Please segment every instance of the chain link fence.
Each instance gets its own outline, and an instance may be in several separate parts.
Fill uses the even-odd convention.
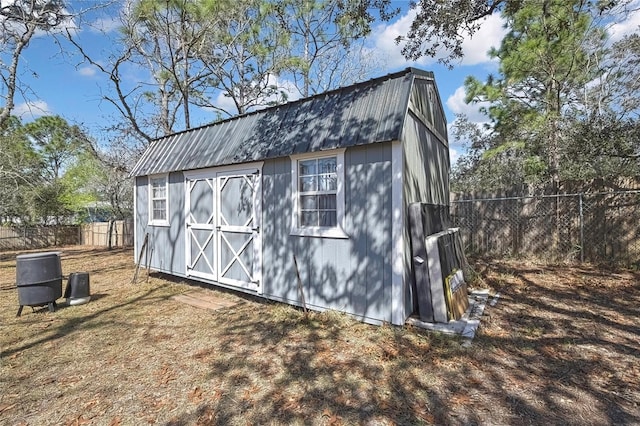
[[[451,201],[451,221],[453,227],[459,227],[467,253],[481,255],[533,256],[551,260],[618,263],[629,266],[640,266],[640,190],[619,192],[586,193],[551,196],[515,197],[488,199],[467,199]]]

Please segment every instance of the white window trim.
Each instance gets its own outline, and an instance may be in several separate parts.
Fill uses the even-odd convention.
[[[345,178],[344,155],[345,149],[336,149],[336,150],[290,155],[291,162],[292,192],[291,190],[292,204],[292,220],[291,235],[302,236],[332,238],[350,238],[344,231],[345,201]],[[298,182],[298,163],[300,160],[328,158],[326,157],[336,157],[337,190],[336,195],[336,203],[337,227],[299,227],[299,207],[298,203],[299,199]]]
[[[169,202],[170,198],[169,189],[169,179],[168,172],[164,174],[157,174],[148,176],[148,226],[169,226]],[[153,198],[152,179],[158,179],[163,177],[165,181],[165,187],[166,201],[165,206],[166,212],[165,211],[166,220],[153,220]]]

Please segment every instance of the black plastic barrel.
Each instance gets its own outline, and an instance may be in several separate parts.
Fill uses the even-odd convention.
[[[44,252],[42,253],[26,254],[17,256],[16,271],[16,282],[20,307],[18,314],[20,314],[23,306],[37,306],[49,304],[49,309],[53,310],[55,301],[62,296],[62,272],[59,252]]]
[[[69,305],[74,305],[86,303],[90,300],[90,285],[89,274],[86,272],[75,272],[70,274],[64,296],[66,298]]]

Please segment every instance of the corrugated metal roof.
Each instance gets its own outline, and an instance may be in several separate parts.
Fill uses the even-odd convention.
[[[242,115],[209,125],[181,132],[158,139],[152,142],[131,172],[132,176],[139,176],[183,170],[189,170],[275,158],[298,153],[313,152],[400,139],[414,76],[421,76],[433,79],[433,73],[411,68],[406,70],[285,104]]]

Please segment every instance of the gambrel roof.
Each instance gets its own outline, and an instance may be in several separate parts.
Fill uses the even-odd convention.
[[[140,176],[184,170],[189,170],[275,158],[301,153],[320,151],[396,140],[400,139],[415,80],[427,80],[434,88],[435,98],[431,102],[437,105],[430,121],[434,123],[434,118],[444,122],[444,116],[432,73],[413,68],[408,68],[402,71],[281,105],[260,110],[201,127],[173,134],[153,141],[131,172],[131,176]],[[435,125],[446,138],[446,124]]]

